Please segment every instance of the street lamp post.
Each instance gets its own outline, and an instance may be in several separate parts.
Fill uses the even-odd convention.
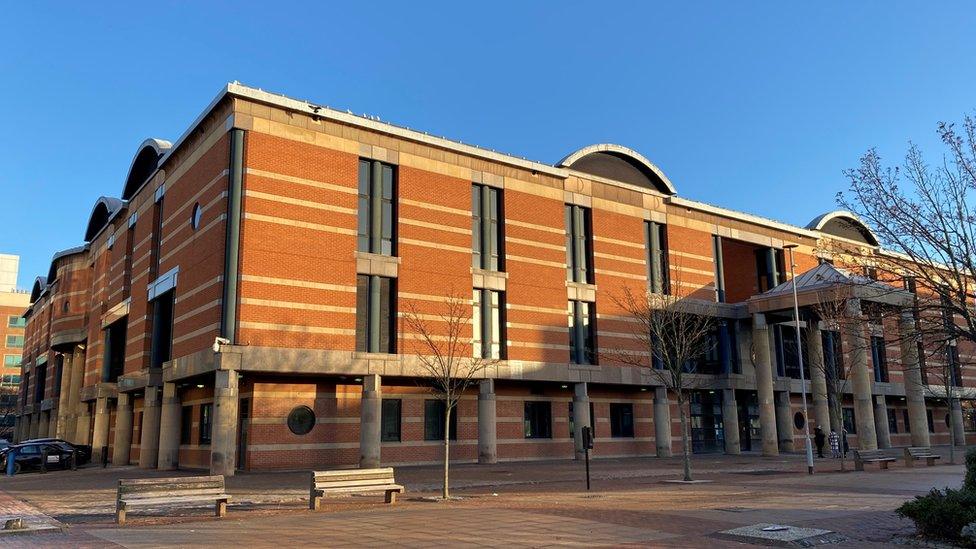
[[[801,335],[799,323],[799,312],[797,290],[795,276],[795,272],[794,249],[798,246],[795,244],[790,244],[783,247],[789,250],[790,254],[790,266],[794,307],[794,317],[796,336],[796,349],[799,365],[801,383],[802,405],[804,419],[805,447],[808,474],[814,474],[814,462],[812,446],[809,427],[809,419],[807,401],[806,380],[805,376],[801,342]]]

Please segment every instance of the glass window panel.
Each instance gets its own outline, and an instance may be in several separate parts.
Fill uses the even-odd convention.
[[[356,310],[356,350],[360,352],[367,352],[368,330],[369,326],[368,319],[368,296],[369,292],[368,287],[368,275],[357,275],[357,293],[356,297],[357,301]]]
[[[401,399],[382,399],[381,422],[381,440],[384,442],[399,442],[401,439]]]

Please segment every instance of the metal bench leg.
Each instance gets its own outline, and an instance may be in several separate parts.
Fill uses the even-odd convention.
[[[396,503],[397,495],[398,492],[393,490],[387,490],[386,493],[385,502],[389,504],[394,504]]]
[[[315,511],[319,510],[320,508],[321,496],[312,494],[309,500],[309,509]]]
[[[215,516],[221,518],[226,516],[227,508],[227,500],[217,500],[215,508]]]

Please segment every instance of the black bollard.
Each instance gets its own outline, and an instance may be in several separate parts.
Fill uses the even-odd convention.
[[[44,447],[41,452],[41,456],[40,473],[47,473],[47,463],[49,451],[47,447]]]
[[[71,468],[73,471],[77,470],[77,449],[73,448],[70,456]]]
[[[101,449],[101,459],[102,467],[106,469],[108,462],[108,447],[104,445]]]

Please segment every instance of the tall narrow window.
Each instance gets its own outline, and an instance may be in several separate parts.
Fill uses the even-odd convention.
[[[473,246],[472,267],[481,269],[495,271],[504,271],[503,234],[503,222],[502,191],[485,185],[472,184],[472,240]]]
[[[668,271],[668,254],[666,225],[652,221],[644,221],[645,245],[647,252],[647,262],[649,290],[653,293],[664,294],[670,294]]]
[[[895,409],[889,407],[887,410],[888,421],[888,425],[889,433],[896,434],[899,432],[898,429],[897,416],[895,413]]]
[[[593,283],[592,262],[592,241],[591,216],[589,208],[566,204],[565,209],[567,268],[567,280],[580,283]]]
[[[906,433],[910,433],[911,431],[910,416],[907,408],[902,410],[903,414],[903,418],[904,428]]]
[[[382,399],[381,422],[381,440],[384,442],[399,442],[401,439],[401,417],[402,401],[399,399]]]
[[[396,191],[395,170],[393,166],[378,161],[359,159],[358,205],[358,230],[357,251],[391,256],[395,254]]]
[[[134,225],[129,227],[126,233],[125,256],[124,260],[123,283],[123,299],[129,298],[131,294],[131,289],[132,273],[135,229]]]
[[[157,297],[152,302],[152,322],[150,364],[150,368],[161,368],[164,363],[170,360],[172,348],[172,335],[174,300],[174,290],[171,290]]]
[[[424,405],[424,418],[425,440],[432,441],[440,441],[444,440],[444,426],[445,400],[425,400]],[[449,440],[457,440],[457,421],[458,411],[456,406],[451,412],[449,432]]]
[[[547,401],[526,401],[524,404],[524,436],[529,439],[536,438],[552,438],[552,427],[551,404]]]
[[[212,435],[212,415],[213,407],[212,403],[200,404],[199,438],[199,444],[206,445],[211,443]]]
[[[360,352],[383,353],[395,353],[395,311],[394,300],[395,296],[394,279],[372,275],[357,275],[357,307],[356,350]]]
[[[824,330],[821,335],[824,357],[825,375],[829,381],[841,380],[845,378],[840,333],[836,331]]]
[[[610,413],[610,417],[611,437],[618,438],[634,438],[634,430],[633,405],[629,403],[612,403],[609,405]]]
[[[102,381],[114,383],[124,372],[127,323],[127,317],[123,317],[112,324],[104,330],[105,336],[104,362],[103,366]]]
[[[476,357],[490,359],[504,359],[506,351],[506,340],[504,330],[504,293],[486,289],[475,289],[473,293],[474,301],[474,331],[473,352]]]
[[[723,251],[722,238],[717,235],[712,235],[713,245],[713,253],[715,268],[715,275],[716,301],[722,303],[726,301],[725,275],[724,270],[724,255]]]
[[[889,379],[886,355],[885,341],[883,337],[875,336],[871,336],[871,349],[872,361],[874,368],[874,377],[876,382],[888,382]]]
[[[47,381],[47,363],[35,367],[35,388],[34,403],[40,403],[44,398],[45,388]]]
[[[180,417],[181,421],[180,430],[180,445],[187,445],[192,444],[192,438],[193,406],[183,406]]]
[[[151,244],[150,271],[150,280],[155,280],[159,273],[159,268],[161,261],[161,247],[163,218],[164,196],[159,196],[153,208],[153,224]]]
[[[597,364],[596,344],[595,315],[593,309],[593,303],[583,301],[571,300],[568,305],[570,342],[570,361],[579,364]]]

